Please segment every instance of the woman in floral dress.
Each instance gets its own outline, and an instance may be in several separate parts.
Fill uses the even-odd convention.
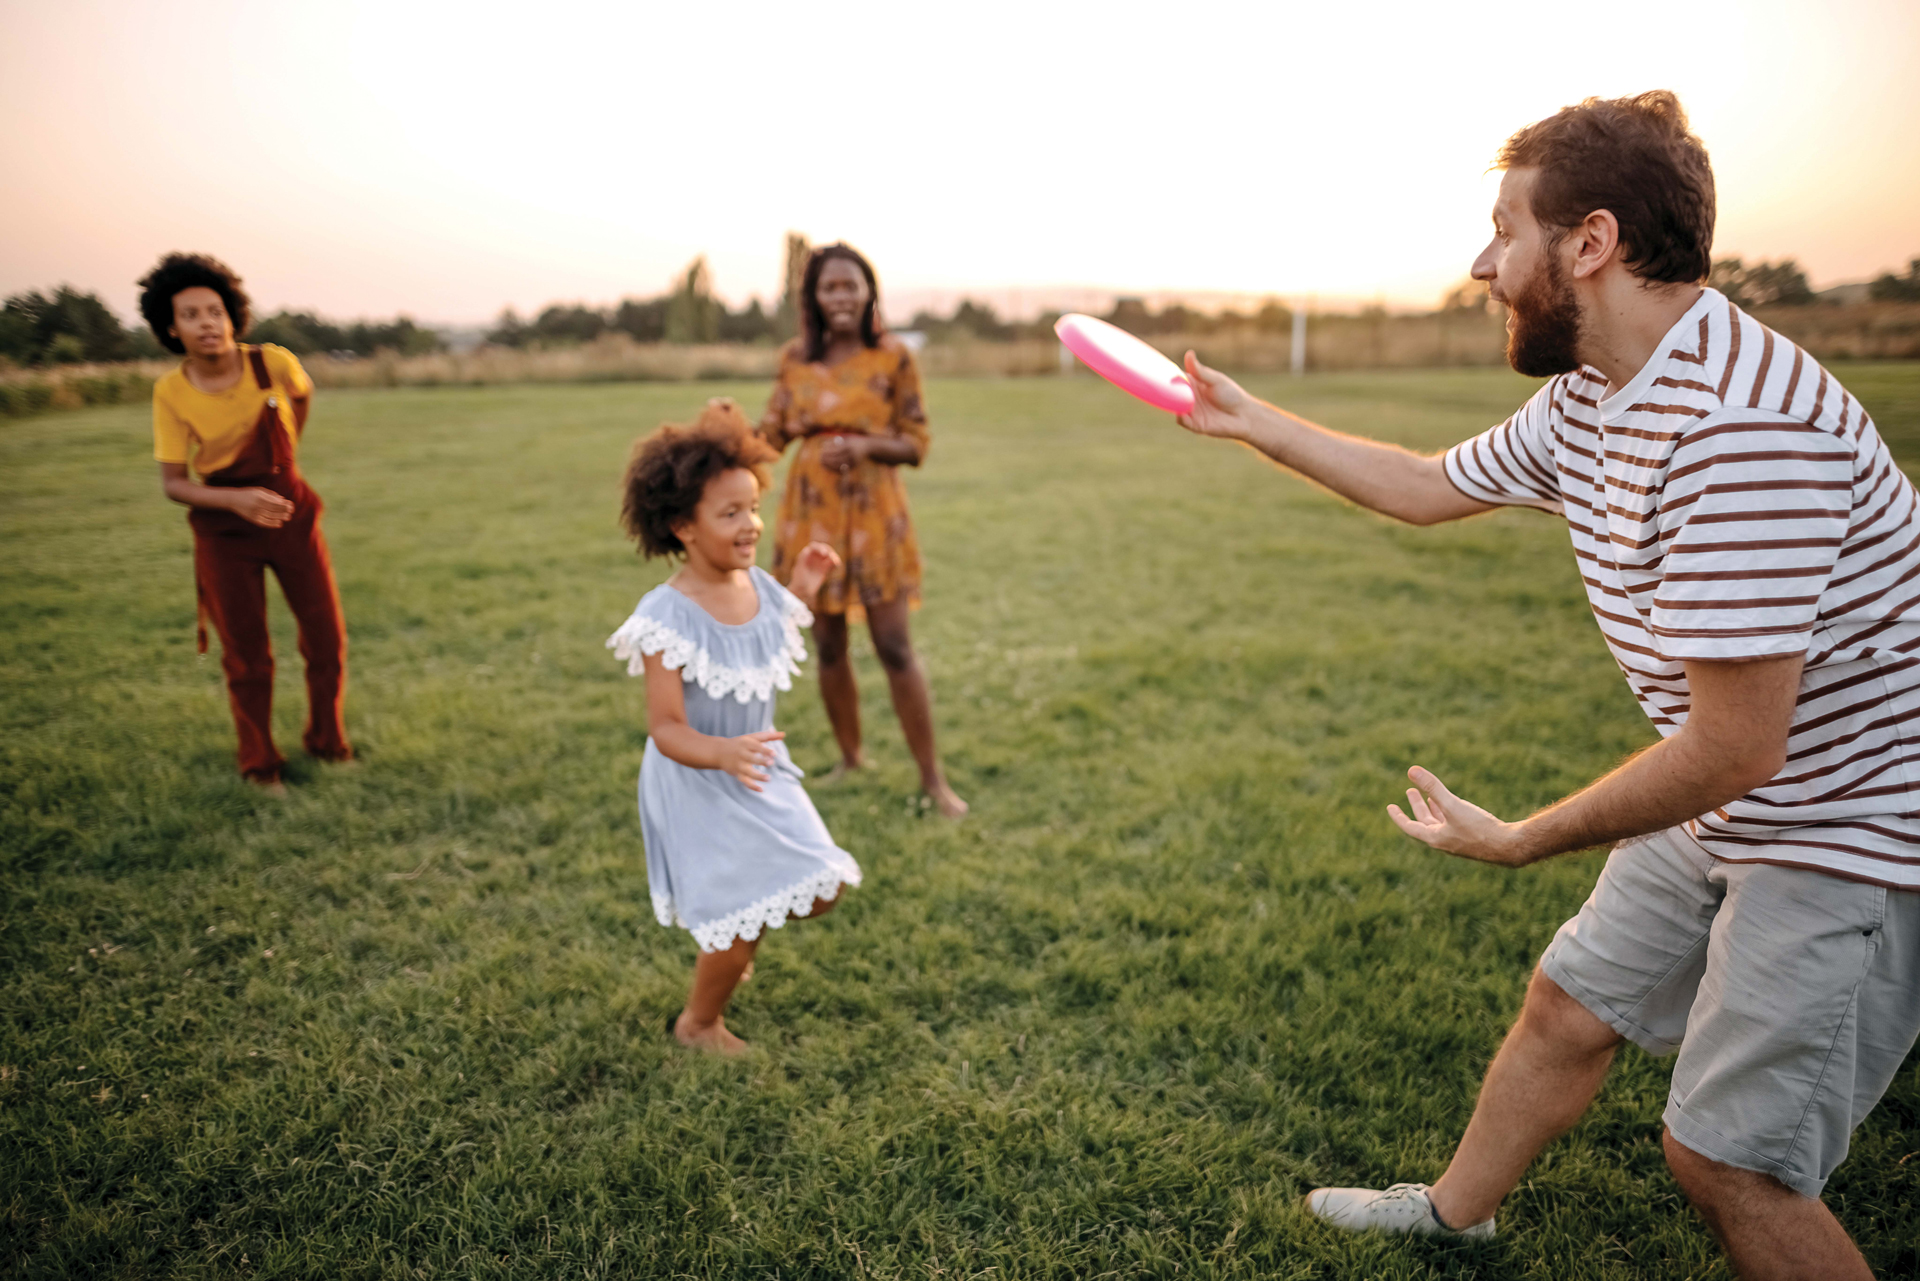
[[[814,628],[822,693],[842,757],[833,775],[863,767],[858,693],[848,648],[848,624],[864,616],[926,794],[942,815],[962,818],[968,807],[948,784],[937,756],[927,678],[910,642],[909,611],[919,603],[922,565],[898,468],[921,465],[930,440],[913,353],[880,327],[876,278],[865,258],[843,243],[818,248],[807,262],[801,290],[802,335],[782,351],[776,386],[760,428],[776,450],[800,442],[776,519],[774,576],[785,584],[801,551],[812,541],[829,544],[843,562],[819,589]]]

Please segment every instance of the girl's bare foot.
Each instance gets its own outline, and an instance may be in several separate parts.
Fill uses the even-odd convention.
[[[721,1017],[704,1026],[697,1024],[684,1010],[675,1020],[672,1029],[673,1038],[684,1047],[733,1057],[746,1053],[749,1044],[729,1031]]]
[[[842,781],[855,771],[864,770],[868,763],[863,755],[852,760],[843,759],[817,778],[819,784],[832,784]]]
[[[250,783],[263,793],[276,798],[284,798],[288,796],[288,791],[284,783],[278,778],[270,779],[247,779]]]
[[[923,785],[923,790],[932,802],[936,810],[945,818],[958,820],[967,816],[970,806],[956,794],[943,778],[930,785]]]

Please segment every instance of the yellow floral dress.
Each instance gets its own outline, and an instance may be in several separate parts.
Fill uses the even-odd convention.
[[[861,618],[865,607],[904,598],[916,608],[920,600],[921,559],[898,466],[865,459],[842,473],[823,465],[820,454],[831,435],[903,436],[918,442],[923,459],[930,440],[917,369],[910,351],[894,337],[883,335],[877,347],[867,348],[834,366],[807,361],[797,340],[782,350],[776,386],[760,425],[761,434],[779,451],[800,440],[775,523],[773,576],[786,585],[798,555],[811,540],[831,545],[844,562],[820,587],[815,612]]]

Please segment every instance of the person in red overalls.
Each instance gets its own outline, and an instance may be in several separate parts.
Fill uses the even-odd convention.
[[[236,343],[249,324],[249,300],[234,272],[206,255],[169,254],[142,281],[141,311],[159,342],[185,357],[178,368],[157,380],[153,393],[155,452],[166,497],[189,508],[199,615],[199,650],[204,654],[209,621],[221,639],[223,668],[239,738],[238,765],[243,778],[278,792],[284,763],[270,731],[274,667],[267,623],[264,570],[273,569],[297,623],[310,704],[303,746],[316,759],[345,762],[354,755],[343,725],[346,637],[339,597],[319,520],[323,503],[299,474],[294,458],[311,402],[312,384],[294,355],[278,346]]]

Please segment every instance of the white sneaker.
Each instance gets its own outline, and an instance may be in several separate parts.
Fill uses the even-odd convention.
[[[1310,1213],[1332,1224],[1352,1230],[1373,1230],[1412,1235],[1431,1235],[1462,1238],[1492,1238],[1496,1232],[1494,1219],[1456,1230],[1441,1222],[1430,1200],[1428,1184],[1400,1183],[1381,1191],[1358,1188],[1320,1188],[1310,1193],[1305,1202]]]

